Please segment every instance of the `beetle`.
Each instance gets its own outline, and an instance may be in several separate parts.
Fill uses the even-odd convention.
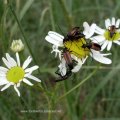
[[[68,70],[67,69],[66,75],[62,76],[61,73],[57,72],[59,71],[59,68],[56,72],[56,74],[57,74],[61,77],[57,79],[56,78],[55,82],[58,82],[66,79],[70,76],[72,75],[72,71],[71,71],[73,68],[73,63],[70,52],[65,48],[63,50],[63,58],[65,59]]]
[[[115,27],[117,26],[113,25],[111,27],[110,25],[108,30],[110,33],[110,37],[112,38],[115,33],[116,35],[116,30],[119,29]]]
[[[93,49],[97,51],[100,51],[101,50],[101,46],[100,45],[96,43],[91,42],[89,43],[83,44],[82,48],[83,47],[84,48]]]
[[[71,41],[78,40],[80,38],[82,38],[86,36],[80,31],[80,27],[74,27],[73,29],[72,27],[72,31],[71,29],[64,38],[63,41],[63,43],[67,41]]]

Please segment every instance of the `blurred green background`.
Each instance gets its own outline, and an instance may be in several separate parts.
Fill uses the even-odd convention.
[[[120,17],[120,0],[9,0],[9,4],[7,4],[6,0],[0,0],[0,57],[4,56],[7,51],[12,55],[14,55],[10,50],[10,46],[13,39],[17,39],[21,38],[25,44],[24,37],[20,30],[19,26],[17,24],[16,20],[9,7],[11,4],[14,11],[15,11],[20,21],[23,30],[29,44],[31,50],[35,58],[37,63],[40,67],[40,73],[36,72],[35,75],[39,77],[42,81],[42,85],[44,89],[42,89],[40,83],[35,82],[33,87],[28,86],[23,83],[20,88],[21,96],[19,99],[12,86],[3,92],[0,92],[0,119],[3,120],[120,120],[120,80],[119,76],[120,68],[120,47],[114,44],[111,51],[112,56],[108,57],[113,61],[111,65],[101,65],[95,61],[90,58],[87,59],[87,61],[79,72],[72,75],[68,80],[54,84],[53,80],[58,77],[55,73],[59,64],[59,59],[54,57],[54,54],[51,54],[52,47],[49,43],[45,41],[45,36],[47,35],[48,31],[53,30],[61,34],[64,33],[65,35],[71,27],[78,26],[82,27],[83,22],[86,21],[90,24],[95,23],[104,28],[105,28],[104,21],[107,18],[115,17],[116,19]],[[22,62],[30,53],[26,46],[24,51],[21,54]],[[88,80],[67,95],[63,95],[84,80],[86,79]],[[96,69],[99,64],[101,66],[93,76],[89,78],[92,72]],[[0,60],[0,64],[2,65],[2,60]],[[58,26],[60,26],[62,33],[60,30]],[[53,109],[53,112],[48,111]],[[63,97],[60,99],[61,95]]]

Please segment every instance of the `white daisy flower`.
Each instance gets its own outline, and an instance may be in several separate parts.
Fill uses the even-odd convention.
[[[20,92],[19,92],[18,88],[20,85],[20,84],[22,81],[27,84],[31,86],[34,85],[27,79],[35,80],[33,81],[41,82],[41,80],[34,76],[32,74],[33,71],[39,68],[37,65],[36,65],[32,67],[28,67],[29,64],[31,63],[32,59],[30,56],[24,61],[23,65],[21,65],[19,55],[20,54],[16,53],[16,62],[7,52],[6,54],[6,58],[3,57],[2,59],[4,63],[7,66],[5,67],[0,66],[0,86],[5,85],[1,90],[2,91],[3,91],[12,85],[13,85],[16,92],[17,92],[18,96],[20,96]]]
[[[106,56],[111,55],[111,53],[103,54],[99,51],[97,51],[91,48],[90,51],[91,51],[90,54],[91,58],[92,57],[97,61],[104,64],[110,64],[113,62],[111,60],[105,57]],[[83,25],[84,29],[83,34],[84,34],[86,39],[90,39],[94,38],[92,37],[94,34],[96,27],[97,27],[96,24],[93,23],[90,27],[89,24],[86,22],[84,22]],[[91,42],[97,43],[97,40],[95,40]]]
[[[101,29],[100,27],[96,26],[95,33],[100,34],[91,38],[91,39],[93,42],[97,42],[101,44],[102,45],[102,49],[103,51],[106,47],[108,51],[111,49],[112,45],[112,43],[116,43],[116,44],[120,45],[120,26],[119,28],[120,23],[120,19],[119,19],[115,21],[115,20],[114,16],[110,21],[110,19],[106,19],[105,21],[105,25],[106,29]]]
[[[64,58],[62,58],[62,50],[59,49],[59,48],[64,46],[63,42],[64,36],[60,35],[60,34],[53,31],[49,31],[47,36],[45,38],[48,42],[53,44],[52,50],[53,49],[51,53],[55,52],[55,56],[59,55],[59,57],[61,61],[59,66],[57,67],[59,67],[59,71],[63,77],[65,75],[67,71],[67,67],[66,62]],[[78,58],[71,54],[72,59],[74,59],[77,63],[77,64],[72,70],[72,72],[76,72],[79,71],[79,70],[81,67],[83,63],[81,60],[81,59]],[[83,59],[82,59],[83,61],[85,60]]]
[[[70,52],[72,59],[75,59],[73,60],[77,61],[77,65],[75,66],[74,67],[71,71],[74,72],[78,72],[82,65],[85,61],[89,55],[95,59],[95,60],[104,64],[111,64],[111,60],[105,57],[108,55],[110,55],[109,53],[107,54],[102,54],[98,51],[92,49],[82,48],[83,44],[86,44],[86,40],[83,38],[81,39],[73,41],[75,42],[71,41],[69,46],[69,44],[67,44],[67,48]],[[64,58],[60,57],[62,56],[62,50],[59,50],[62,48],[63,50],[66,46],[66,44],[62,41],[64,40],[64,36],[61,35],[53,31],[49,31],[47,36],[45,38],[48,42],[53,44],[53,48],[52,52],[55,52],[57,57],[57,54],[59,54],[59,57],[61,61],[60,65],[58,66],[59,68],[59,70],[62,76],[64,76],[66,74],[67,68],[66,62]],[[83,24],[84,28],[83,34],[85,34],[85,38],[91,38],[91,37],[94,33],[96,25],[94,24],[93,23],[90,27],[86,22]]]

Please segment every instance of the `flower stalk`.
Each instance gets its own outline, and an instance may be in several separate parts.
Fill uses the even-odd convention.
[[[24,41],[32,57],[35,64],[37,65],[37,62],[32,51],[30,47],[27,39],[21,26],[21,24],[12,6],[9,2],[9,0],[7,0],[8,2],[9,7],[15,19],[22,34],[24,39]],[[46,86],[44,82],[44,81],[41,83],[44,88],[46,88]],[[41,73],[39,68],[38,71],[39,75]]]

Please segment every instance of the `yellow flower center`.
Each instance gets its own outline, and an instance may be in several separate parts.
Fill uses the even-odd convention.
[[[9,71],[8,69],[7,75],[8,76],[6,76],[8,81],[12,82],[17,83],[22,79],[24,78],[25,72],[23,68],[16,66],[14,67],[12,67]]]
[[[81,39],[71,41],[71,40],[64,42],[64,45],[71,53],[72,54],[79,58],[84,58],[90,54],[90,49],[81,47],[84,45],[82,44],[86,44],[86,42],[84,38],[79,38]]]
[[[116,30],[114,34],[113,32],[112,38],[110,34],[111,34],[109,30],[106,30],[104,34],[105,39],[109,41],[114,41],[120,39],[120,33],[117,31]]]

